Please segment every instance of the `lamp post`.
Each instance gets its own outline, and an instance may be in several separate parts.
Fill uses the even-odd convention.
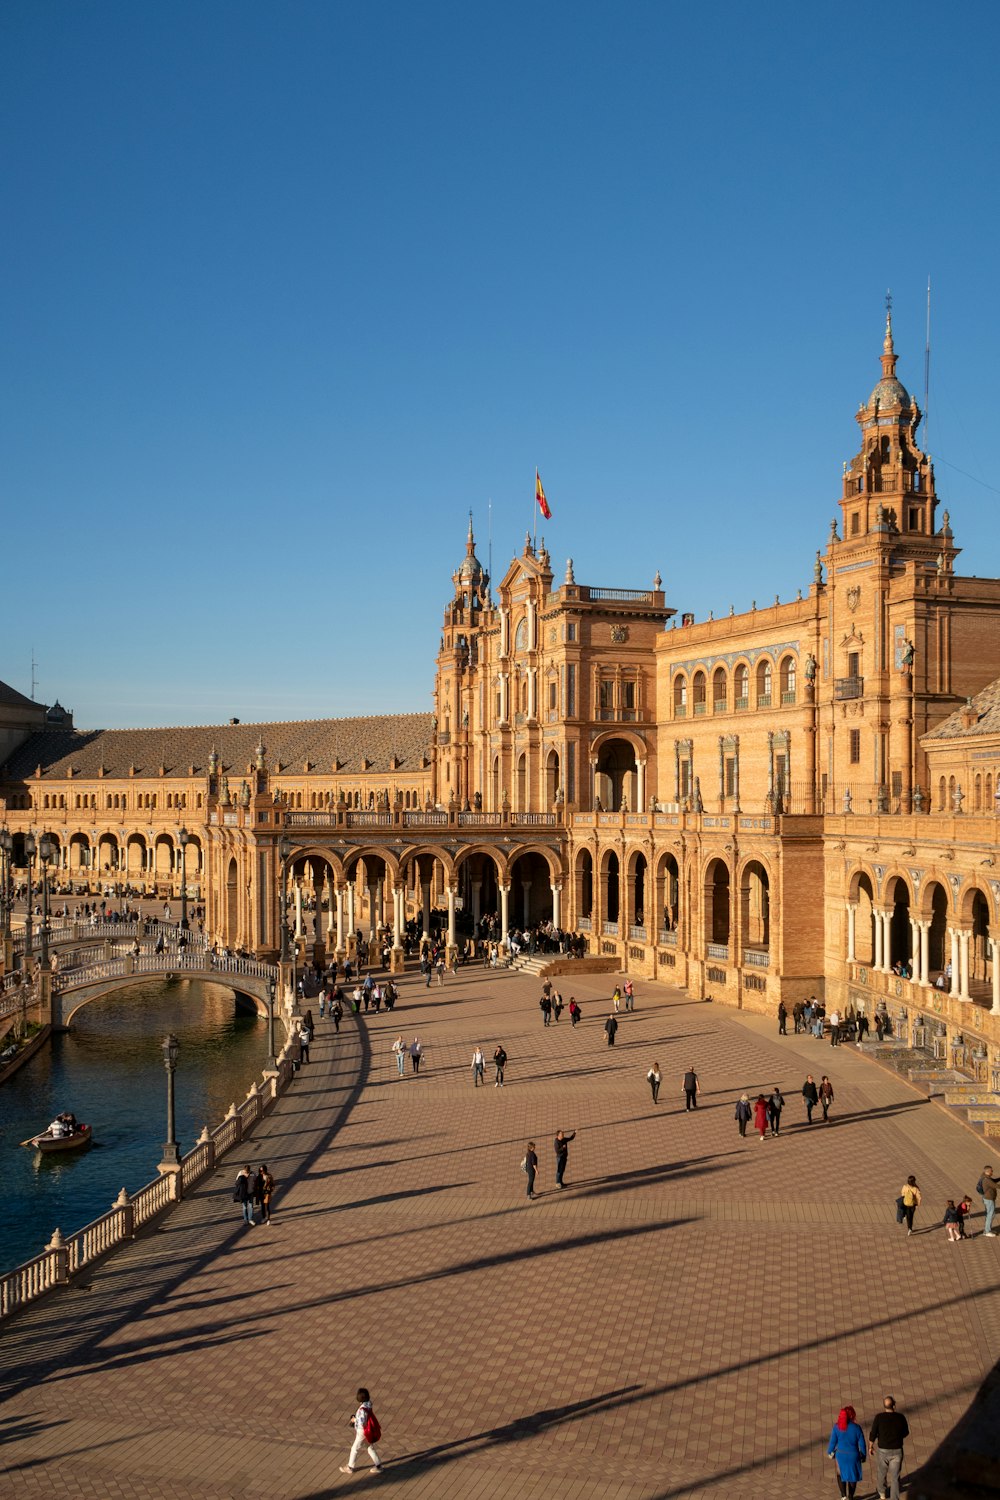
[[[3,858],[0,862],[0,901],[2,901],[2,935],[5,940],[11,937],[12,875],[12,860],[13,838],[9,830],[5,828],[0,831],[0,854]]]
[[[188,831],[182,826],[179,831],[178,838],[181,854],[181,918],[180,927],[182,931],[187,931],[189,927],[187,912],[186,856],[186,849],[189,839]]]
[[[27,872],[27,893],[25,935],[25,967],[26,971],[33,954],[33,940],[31,904],[32,900],[32,867],[36,851],[36,842],[33,833],[29,832],[26,836],[24,842],[25,860]]]
[[[170,1033],[161,1045],[167,1077],[167,1139],[164,1145],[161,1169],[178,1168],[180,1161],[175,1126],[175,1110],[174,1079],[179,1051],[179,1041]]]
[[[276,1068],[274,1019],[275,983],[272,979],[268,985],[268,1067],[271,1071]]]
[[[48,971],[50,967],[49,948],[48,893],[48,866],[54,855],[53,845],[47,833],[42,833],[37,847],[42,870],[42,915],[40,965],[41,970]]]

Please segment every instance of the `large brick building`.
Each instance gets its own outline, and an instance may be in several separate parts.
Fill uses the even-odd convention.
[[[188,886],[206,901],[210,932],[268,955],[277,951],[282,888],[316,897],[316,916],[298,922],[308,945],[345,952],[356,929],[447,908],[450,934],[494,911],[505,928],[548,918],[586,934],[591,953],[735,1004],[767,1009],[812,993],[871,1010],[880,995],[895,1006],[900,1027],[931,1031],[1000,1087],[1000,872],[995,869],[1000,738],[1000,580],[963,576],[947,509],[939,517],[933,465],[916,440],[922,413],[897,376],[891,322],[887,319],[879,380],[858,410],[859,449],[842,474],[838,510],[809,582],[791,599],[699,621],[668,606],[659,575],[645,589],[578,585],[571,560],[557,582],[548,552],[529,539],[497,584],[477,559],[472,524],[445,610],[434,685],[434,714],[164,730],[78,732],[59,706],[45,714],[16,693],[0,694],[7,757],[0,780],[18,870],[29,826],[56,839],[59,880],[81,889],[123,880],[165,893],[178,890],[181,824],[186,827]],[[934,981],[951,964],[945,989]]]

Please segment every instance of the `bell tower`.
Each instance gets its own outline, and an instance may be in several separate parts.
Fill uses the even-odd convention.
[[[937,502],[932,461],[917,444],[916,433],[923,414],[896,375],[897,356],[894,347],[891,314],[891,296],[887,296],[886,324],[881,357],[881,377],[867,401],[859,406],[856,417],[862,436],[861,449],[844,469],[841,504],[844,544],[860,541],[876,530],[891,532],[894,551],[935,557],[940,547],[940,538],[935,540],[935,514]]]
[[[476,688],[482,656],[482,635],[492,622],[489,576],[476,555],[472,513],[470,509],[465,557],[452,575],[453,597],[445,607],[435,686],[436,726],[434,749],[436,794],[439,802],[465,804],[475,790],[471,764],[476,728],[483,715]]]

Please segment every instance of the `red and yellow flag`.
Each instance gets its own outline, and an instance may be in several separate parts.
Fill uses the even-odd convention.
[[[545,519],[551,519],[551,512],[539,475],[537,468],[536,470],[536,500],[542,514]]]

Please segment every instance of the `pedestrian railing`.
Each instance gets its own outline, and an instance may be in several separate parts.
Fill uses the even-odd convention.
[[[193,1149],[181,1158],[178,1170],[168,1170],[130,1196],[124,1187],[109,1211],[66,1238],[58,1228],[43,1251],[0,1278],[0,1320],[60,1285],[65,1285],[79,1271],[134,1238],[139,1230],[169,1209],[212,1170],[225,1153],[243,1141],[292,1080],[294,1072],[288,1042],[273,1069],[264,1075],[263,1089],[255,1081],[241,1106],[232,1105],[223,1122],[211,1133],[206,1126]]]

